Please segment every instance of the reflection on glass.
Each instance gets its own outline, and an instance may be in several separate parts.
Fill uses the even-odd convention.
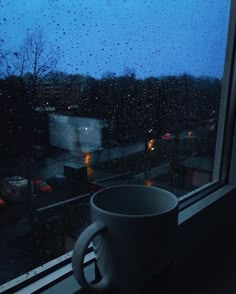
[[[152,186],[152,181],[148,180],[146,180],[145,183],[146,186]]]
[[[0,143],[0,236],[3,241],[0,257],[0,284],[72,249],[81,229],[89,223],[88,206],[89,199],[82,202],[78,197],[87,193],[91,194],[107,186],[123,184],[141,184],[161,187],[173,192],[179,197],[211,181],[217,129],[229,13],[229,0],[179,1],[100,0],[40,1],[1,1],[0,20],[1,31],[0,44],[0,106],[1,110],[0,125],[1,130]],[[56,205],[52,211],[50,204]]]

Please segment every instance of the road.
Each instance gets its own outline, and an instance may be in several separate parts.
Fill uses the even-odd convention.
[[[31,172],[31,176],[38,177],[44,179],[56,175],[64,175],[64,164],[75,164],[79,166],[86,165],[91,168],[88,171],[90,179],[94,180],[96,178],[106,177],[110,175],[109,173],[95,171],[89,166],[93,166],[99,163],[117,158],[123,157],[130,154],[142,151],[145,149],[145,142],[138,142],[140,143],[125,145],[121,146],[102,150],[84,154],[85,153],[79,153],[62,151],[58,152],[52,156],[43,160],[34,163]]]

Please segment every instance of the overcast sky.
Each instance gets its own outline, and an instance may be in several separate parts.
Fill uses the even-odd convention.
[[[57,69],[71,73],[88,74],[95,77],[100,77],[103,72],[110,71],[119,75],[123,73],[125,67],[133,68],[139,78],[162,75],[187,73],[197,75],[222,76],[226,42],[230,1],[226,0],[0,0],[0,34],[6,48],[17,48],[25,36],[27,31],[38,27],[42,28],[49,45],[60,52],[60,60]]]

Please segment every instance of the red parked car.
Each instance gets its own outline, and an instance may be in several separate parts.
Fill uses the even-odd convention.
[[[176,136],[175,134],[167,133],[163,135],[162,135],[161,139],[164,140],[173,140],[177,137]]]
[[[0,208],[4,207],[6,204],[3,198],[1,196],[0,198]]]
[[[33,179],[32,180],[32,181],[34,185],[34,190],[37,192],[47,193],[48,192],[52,192],[52,187],[42,180],[37,178]]]
[[[4,199],[8,202],[17,203],[26,201],[25,200],[25,196],[27,189],[27,179],[23,177],[19,176],[10,176],[12,177],[7,177],[1,180],[0,183],[0,193]]]

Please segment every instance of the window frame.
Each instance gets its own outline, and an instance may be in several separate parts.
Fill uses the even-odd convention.
[[[227,40],[225,56],[224,72],[222,82],[222,88],[220,104],[220,110],[218,120],[217,135],[213,169],[212,181],[205,185],[184,195],[179,198],[180,207],[180,211],[189,206],[202,199],[211,193],[213,193],[225,185],[229,183],[233,185],[236,184],[231,179],[232,175],[231,171],[233,167],[231,158],[234,150],[235,150],[235,143],[233,142],[235,137],[236,105],[236,0],[231,0],[229,19]]]

